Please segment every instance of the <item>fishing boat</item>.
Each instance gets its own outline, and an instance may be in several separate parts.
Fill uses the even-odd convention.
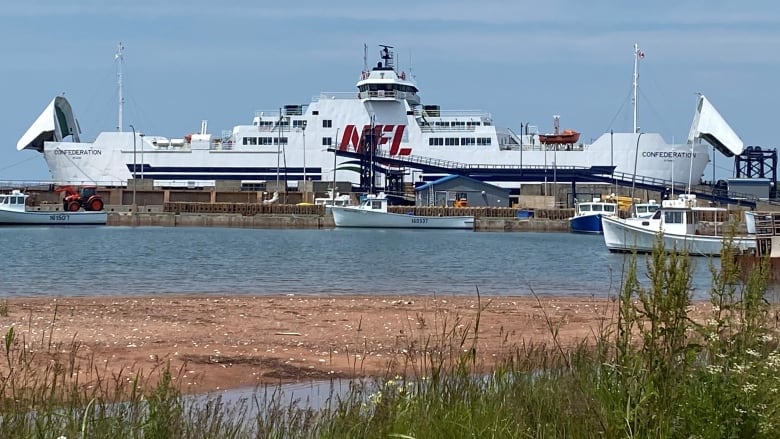
[[[70,102],[63,96],[55,96],[18,142],[17,149],[41,152],[55,182],[62,184],[93,184],[124,187],[130,179],[153,179],[156,186],[213,186],[217,180],[240,180],[245,185],[278,184],[281,190],[298,186],[298,182],[331,180],[338,171],[339,181],[350,181],[355,187],[361,183],[361,161],[343,154],[336,157],[332,151],[361,152],[371,147],[377,154],[394,160],[396,168],[378,162],[373,166],[388,172],[376,174],[376,188],[387,188],[390,182],[432,181],[450,173],[448,169],[478,166],[548,167],[554,159],[556,167],[615,166],[615,172],[668,181],[699,181],[709,160],[708,148],[703,145],[669,144],[658,133],[640,133],[635,122],[632,132],[603,134],[590,144],[577,143],[579,132],[560,133],[561,137],[548,137],[528,123],[519,130],[496,126],[490,112],[481,110],[447,110],[436,104],[423,104],[415,75],[397,66],[394,48],[380,45],[379,60],[372,68],[365,63],[352,92],[321,92],[307,104],[287,104],[272,110],[258,110],[248,122],[216,135],[210,134],[207,120],[200,121],[199,129],[172,136],[155,135],[123,122],[122,67],[124,57],[121,44],[117,53],[119,88],[118,131],[100,132],[92,142],[82,139],[78,122]],[[437,163],[443,165],[434,171],[415,168],[418,163]],[[668,166],[668,158],[690,161],[691,166]],[[504,187],[517,187],[517,183],[495,182]],[[317,65],[313,62],[311,78],[317,78]],[[567,145],[550,145],[553,140]],[[451,75],[449,68],[439,74]]]
[[[630,218],[624,219],[606,216],[602,217],[603,234],[606,247],[612,252],[628,252],[647,253],[652,252],[660,233],[666,250],[673,250],[699,256],[720,256],[724,241],[728,239],[732,239],[732,246],[742,252],[746,252],[756,248],[756,236],[744,235],[727,238],[729,230],[729,213],[726,208],[714,207],[700,207],[696,205],[696,196],[691,194],[681,194],[678,198],[662,201],[660,209],[650,218]]]
[[[575,215],[569,219],[570,231],[577,233],[603,233],[601,218],[604,216],[618,216],[618,203],[595,198],[591,201],[585,202],[577,202],[575,205]]]
[[[57,225],[105,225],[107,222],[107,213],[104,211],[87,211],[83,210],[75,211],[64,211],[30,210],[27,205],[29,195],[18,190],[14,190],[10,193],[0,194],[0,225],[46,225],[50,226]]]
[[[335,227],[389,228],[434,229],[474,229],[474,216],[427,216],[388,212],[388,200],[384,193],[376,195],[367,195],[358,206],[331,206]]]

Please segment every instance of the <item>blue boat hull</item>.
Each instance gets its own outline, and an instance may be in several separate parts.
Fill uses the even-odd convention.
[[[603,234],[603,229],[601,219],[601,214],[594,214],[592,215],[585,215],[574,217],[570,219],[570,231],[577,233],[586,233]]]

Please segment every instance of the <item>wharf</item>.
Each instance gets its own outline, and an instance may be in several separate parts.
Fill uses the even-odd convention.
[[[121,226],[205,227],[266,228],[279,228],[319,229],[335,227],[332,217],[325,212],[324,206],[308,205],[265,205],[258,203],[221,203],[171,202],[155,206],[139,206],[135,212],[131,206],[105,206],[108,213],[108,225]],[[527,211],[514,208],[470,208],[390,206],[390,212],[437,216],[470,215],[475,216],[475,231],[531,231],[560,232],[569,230],[568,218],[573,215],[573,209],[535,209],[530,216]]]

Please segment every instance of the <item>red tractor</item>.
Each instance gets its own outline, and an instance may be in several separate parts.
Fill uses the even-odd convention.
[[[95,186],[85,186],[78,190],[70,186],[65,186],[55,190],[58,192],[64,192],[63,205],[63,210],[74,212],[82,208],[88,211],[99,211],[103,209],[104,205],[102,197],[98,194]]]

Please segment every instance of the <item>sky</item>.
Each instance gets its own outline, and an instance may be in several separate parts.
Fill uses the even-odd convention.
[[[727,1],[723,0],[632,2],[599,0],[587,1],[453,0],[373,2],[300,0],[292,2],[177,0],[78,0],[31,0],[6,4],[0,10],[0,25],[6,38],[0,38],[1,79],[0,181],[51,179],[40,153],[16,150],[17,142],[55,95],[66,95],[80,124],[82,141],[93,141],[99,132],[118,129],[117,45],[123,43],[124,128],[172,138],[199,131],[202,120],[208,120],[209,132],[218,135],[236,125],[250,124],[256,110],[273,112],[287,104],[305,104],[321,92],[353,92],[364,63],[364,44],[368,47],[369,66],[376,62],[380,43],[395,46],[398,68],[413,72],[424,104],[437,104],[449,110],[483,110],[491,113],[495,124],[519,132],[522,123],[536,125],[543,133],[552,131],[553,115],[561,115],[561,127],[579,130],[585,143],[607,131],[632,131],[631,94],[635,42],[646,56],[640,61],[638,112],[640,131],[661,133],[668,142],[686,140],[696,105],[696,93],[704,93],[747,145],[776,148],[773,136],[780,93],[776,80],[780,71],[780,3],[773,0]],[[733,160],[717,153],[704,178],[730,178],[733,173]]]

